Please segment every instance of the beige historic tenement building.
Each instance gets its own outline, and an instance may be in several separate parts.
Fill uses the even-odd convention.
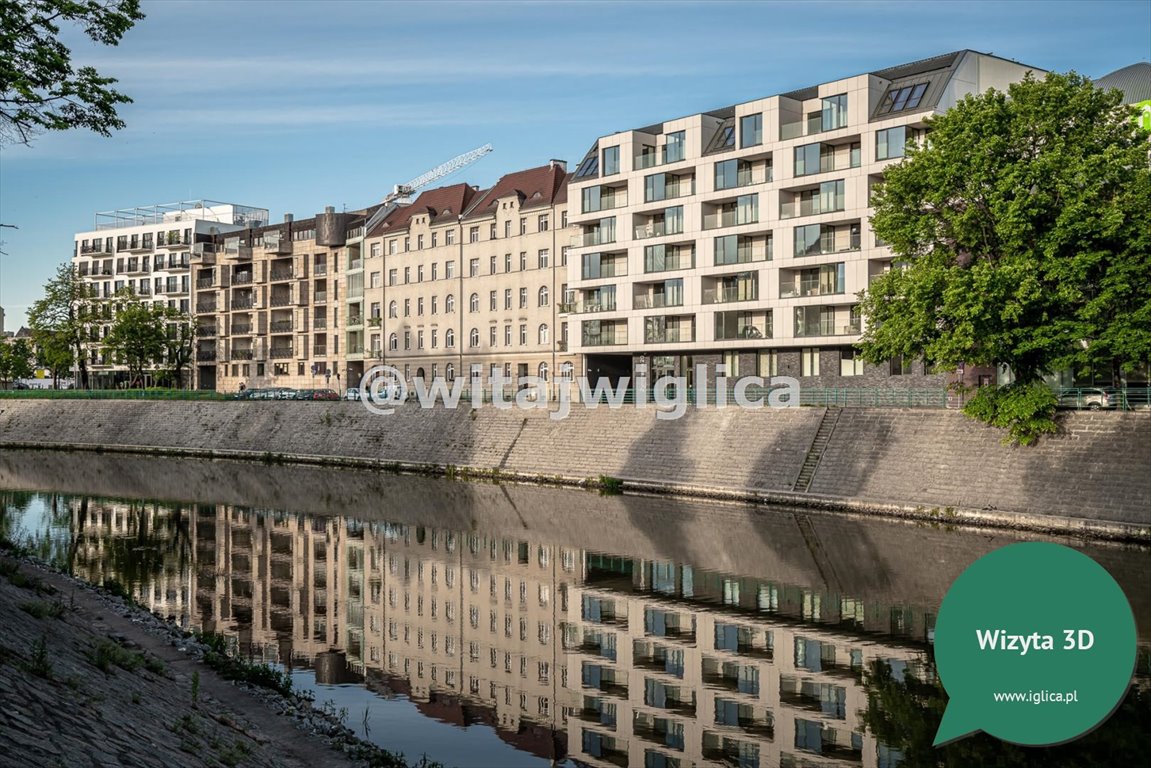
[[[551,380],[559,373],[576,373],[576,359],[567,350],[565,322],[559,316],[559,301],[566,284],[566,171],[564,163],[554,160],[547,165],[506,175],[485,191],[461,183],[428,191],[390,214],[365,238],[366,266],[365,301],[369,314],[367,340],[368,358],[396,367],[407,380],[468,377],[468,384],[489,387],[492,377],[539,376]]]

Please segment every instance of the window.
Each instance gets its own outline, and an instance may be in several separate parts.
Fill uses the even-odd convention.
[[[490,311],[495,311],[497,308],[497,291],[493,290],[489,292],[489,305]]]
[[[479,226],[472,226],[469,230],[469,242],[474,243],[479,242],[479,233],[480,229]]]
[[[411,299],[407,297],[404,301],[404,317],[410,316],[411,312]]]
[[[438,296],[431,296],[431,307],[430,311],[432,315],[437,314],[437,306]]]
[[[504,269],[505,273],[512,271],[512,257],[510,253],[507,254],[505,254],[504,261]]]
[[[762,350],[758,353],[757,366],[757,372],[760,377],[768,378],[773,377],[778,375],[778,352],[775,350]]]
[[[450,229],[445,232],[445,244],[449,245],[454,244],[455,240],[455,230]]]
[[[903,157],[905,149],[906,135],[906,126],[898,126],[876,132],[876,159],[880,160]]]
[[[519,222],[519,231],[520,235],[527,235],[527,217],[520,217]]]
[[[820,376],[820,350],[817,348],[802,348],[801,353],[801,376]]]
[[[397,252],[397,239],[391,239],[388,244],[388,249],[389,255],[395,255]]]
[[[438,243],[438,232],[431,232],[431,247],[433,248],[437,247]]]
[[[417,250],[422,250],[424,247],[424,235],[420,233],[417,237]]]
[[[389,303],[388,316],[391,318],[396,318],[398,315],[397,306],[397,302],[394,300]]]
[[[545,307],[549,305],[549,292],[547,286],[543,286],[539,289],[538,296],[538,306]]]
[[[469,312],[475,313],[479,311],[479,298],[477,293],[473,293],[470,297],[469,304]]]
[[[455,335],[453,329],[447,329],[444,336],[445,347],[449,348],[453,348],[455,344]],[[449,372],[452,370],[449,366]]]
[[[522,346],[527,344],[527,324],[520,324],[519,329],[519,344]]]
[[[411,281],[411,271],[410,267],[404,267],[404,284],[409,284]]]
[[[762,145],[762,113],[745,116],[740,119],[740,148]]]
[[[818,173],[822,170],[832,170],[834,166],[834,148],[817,142],[794,148],[794,175],[798,177]]]
[[[546,345],[550,343],[549,325],[545,324],[541,324],[538,329],[538,343],[542,345]]]
[[[512,346],[512,324],[505,324],[504,329],[504,346]]]
[[[469,265],[469,277],[478,277],[479,273],[479,258],[471,258]]]
[[[445,278],[450,279],[454,278],[455,274],[455,261],[447,261],[445,264]]]
[[[619,146],[605,147],[602,151],[603,160],[602,161],[603,175],[608,176],[620,173],[619,160]]]
[[[390,351],[397,351],[398,347],[398,338],[396,332],[389,335],[388,347]]]
[[[411,332],[405,329],[404,334],[404,350],[406,351],[411,349]],[[405,373],[405,379],[407,376]]]
[[[541,232],[548,231],[550,227],[550,221],[549,214],[540,214],[538,217],[538,231]]]
[[[886,114],[918,108],[927,87],[927,82],[913,85],[891,88],[886,95],[876,114]]]
[[[733,159],[715,163],[715,190],[734,188],[751,184],[751,164],[744,160]]]
[[[371,273],[370,278],[370,288],[376,289],[382,287],[381,273],[377,271]]]
[[[497,344],[498,328],[496,325],[492,325],[489,330],[489,345],[494,347]],[[509,334],[509,344],[510,342],[510,333]],[[510,331],[510,325],[508,330]]]
[[[491,255],[489,263],[489,273],[493,275],[497,273],[497,258],[495,255]]]
[[[582,161],[575,174],[575,178],[584,178],[598,175],[599,167],[599,152],[593,151]],[[618,147],[617,150],[617,160],[618,158]]]
[[[840,350],[840,375],[845,377],[848,376],[858,376],[863,375],[863,360],[855,349],[850,347]]]
[[[478,329],[474,328],[470,330],[469,339],[469,344],[471,348],[479,347],[480,343],[480,335]]]
[[[519,267],[520,271],[525,271],[528,269],[527,260],[527,252],[520,252],[519,257]]]
[[[431,348],[434,349],[438,347],[438,330],[433,328],[431,331]],[[436,376],[435,367],[433,364],[433,380]]]
[[[528,307],[528,289],[525,287],[521,287],[519,290],[519,308],[524,309]]]
[[[509,288],[504,290],[504,310],[512,310],[512,289]]]
[[[822,98],[821,122],[822,130],[827,131],[846,127],[848,123],[847,108],[847,94]]]
[[[433,262],[431,265],[431,280],[434,281],[438,279],[438,262]]]
[[[685,158],[685,131],[679,131],[667,134],[665,144],[663,149],[664,157],[663,159],[664,163],[672,163],[680,161]]]
[[[497,239],[497,225],[495,222],[491,222],[489,229],[489,239]]]
[[[417,330],[417,349],[424,349],[424,330]]]
[[[448,294],[445,299],[445,313],[450,314],[454,312],[455,305],[454,296],[453,294]]]
[[[911,361],[905,356],[895,356],[890,361],[890,376],[911,375]]]
[[[370,257],[380,257],[382,254],[382,243],[376,242],[371,244],[370,249]]]
[[[445,376],[448,382],[455,381],[455,368],[454,364],[450,362],[446,364],[445,371]],[[450,347],[454,345],[454,335],[450,329],[445,333],[445,346]]]
[[[511,237],[511,223],[510,219],[504,221],[504,232],[503,237],[507,238]]]
[[[422,264],[417,266],[417,282],[424,282],[424,267]]]
[[[390,269],[388,275],[388,282],[389,286],[394,286],[397,284],[398,274],[396,269]]]
[[[545,269],[549,267],[550,259],[550,249],[540,249],[537,254],[537,265],[539,269]]]

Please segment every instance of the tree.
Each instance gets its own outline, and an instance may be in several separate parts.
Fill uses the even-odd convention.
[[[923,356],[941,370],[952,370],[961,365],[1010,365],[1015,382],[1003,388],[982,388],[965,409],[969,415],[1009,429],[1011,438],[1025,444],[1054,429],[1055,395],[1041,382],[1044,374],[1071,367],[1080,373],[1101,367],[1132,370],[1151,358],[1151,184],[1147,134],[1134,123],[1134,108],[1124,107],[1119,91],[1103,92],[1079,74],[1050,74],[1040,80],[1030,76],[1003,92],[968,96],[948,112],[930,119],[927,144],[909,149],[905,162],[889,167],[874,199],[873,229],[894,251],[897,268],[876,279],[862,297],[862,309],[869,322],[861,343],[864,358],[876,364],[896,356]]]
[[[91,323],[96,313],[91,287],[86,285],[72,264],[63,264],[58,267],[56,274],[45,286],[45,296],[34,303],[28,313],[29,322],[35,344],[41,349],[58,350],[62,347],[70,350],[79,367],[79,379],[76,383],[77,387],[88,388],[87,359],[83,345],[89,340]]]
[[[0,0],[0,142],[28,143],[38,132],[86,128],[106,136],[125,125],[117,113],[117,106],[132,103],[130,98],[110,87],[117,81],[113,78],[103,77],[92,67],[73,68],[71,50],[58,39],[60,20],[79,25],[91,40],[99,44],[115,46],[129,29],[143,17],[137,0]]]
[[[36,354],[37,364],[49,371],[53,379],[53,388],[59,388],[60,378],[67,375],[71,371],[75,358],[72,348],[67,338],[61,335],[49,333],[38,335],[34,332],[33,337],[36,344]]]
[[[115,296],[116,305],[110,329],[103,342],[105,347],[114,354],[119,363],[128,367],[129,386],[142,385],[144,372],[160,364],[163,360],[167,342],[167,334],[164,321],[166,308],[160,309],[139,301],[126,291]]]
[[[14,380],[31,377],[34,371],[31,364],[32,352],[26,340],[22,339],[17,339],[10,343],[0,341],[0,383],[6,386]]]

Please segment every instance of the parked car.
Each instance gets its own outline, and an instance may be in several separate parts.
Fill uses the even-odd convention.
[[[296,390],[295,389],[284,387],[272,389],[272,399],[283,400],[288,400],[295,399]]]
[[[1108,394],[1113,407],[1124,410],[1146,410],[1151,409],[1151,388],[1135,386],[1126,388],[1117,388],[1109,387],[1104,389]]]
[[[318,400],[332,401],[333,400],[337,401],[341,399],[339,395],[335,390],[329,389],[321,389],[317,390],[314,390],[314,394],[313,399]]]
[[[349,387],[345,392],[344,399],[351,401],[359,401],[361,398],[361,392],[359,388],[353,387]]]
[[[241,400],[262,399],[264,389],[245,389],[234,395],[234,399]]]
[[[12,382],[11,389],[16,390],[28,390],[32,388],[29,385],[23,382],[17,380]]]
[[[292,399],[299,400],[313,400],[316,390],[312,389],[297,389]]]
[[[1115,407],[1115,403],[1110,394],[1105,389],[1093,387],[1089,388],[1065,389],[1058,391],[1057,407],[1063,409],[1081,409],[1096,410],[1107,409]]]

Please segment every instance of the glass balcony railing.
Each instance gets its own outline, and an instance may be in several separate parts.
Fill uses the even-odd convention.
[[[614,298],[609,300],[599,299],[587,299],[569,303],[569,312],[576,313],[592,313],[614,311],[617,309],[617,304]]]
[[[780,219],[786,219],[832,212],[840,212],[844,210],[844,200],[840,197],[824,202],[822,198],[816,197],[781,203]]]
[[[813,296],[842,295],[845,291],[844,284],[830,285],[791,284],[787,285],[781,285],[780,292],[780,298],[801,298]]]
[[[595,230],[573,236],[571,243],[572,247],[584,247],[600,245],[612,243],[616,241],[614,230]]]
[[[627,334],[625,326],[612,329],[604,329],[597,333],[585,333],[583,336],[583,345],[591,347],[600,346],[613,346],[627,344]]]
[[[682,222],[675,222],[657,221],[635,226],[634,235],[634,239],[645,239],[683,233]]]
[[[703,228],[704,230],[758,223],[758,211],[754,209],[748,210],[718,211],[703,215]]]
[[[645,329],[645,343],[665,343],[688,342],[693,341],[693,335],[690,328],[676,328],[651,328]]]
[[[833,320],[798,324],[795,329],[795,337],[837,336],[858,335],[861,331],[861,324],[857,321],[848,323],[844,325],[837,325]]]
[[[703,291],[703,304],[718,304],[758,300],[758,291],[756,286],[734,286],[723,286],[705,287]]]
[[[675,295],[669,295],[665,293],[654,293],[650,294],[641,294],[634,297],[632,306],[636,309],[648,309],[668,307],[675,307],[683,305],[683,298],[682,293]]]

